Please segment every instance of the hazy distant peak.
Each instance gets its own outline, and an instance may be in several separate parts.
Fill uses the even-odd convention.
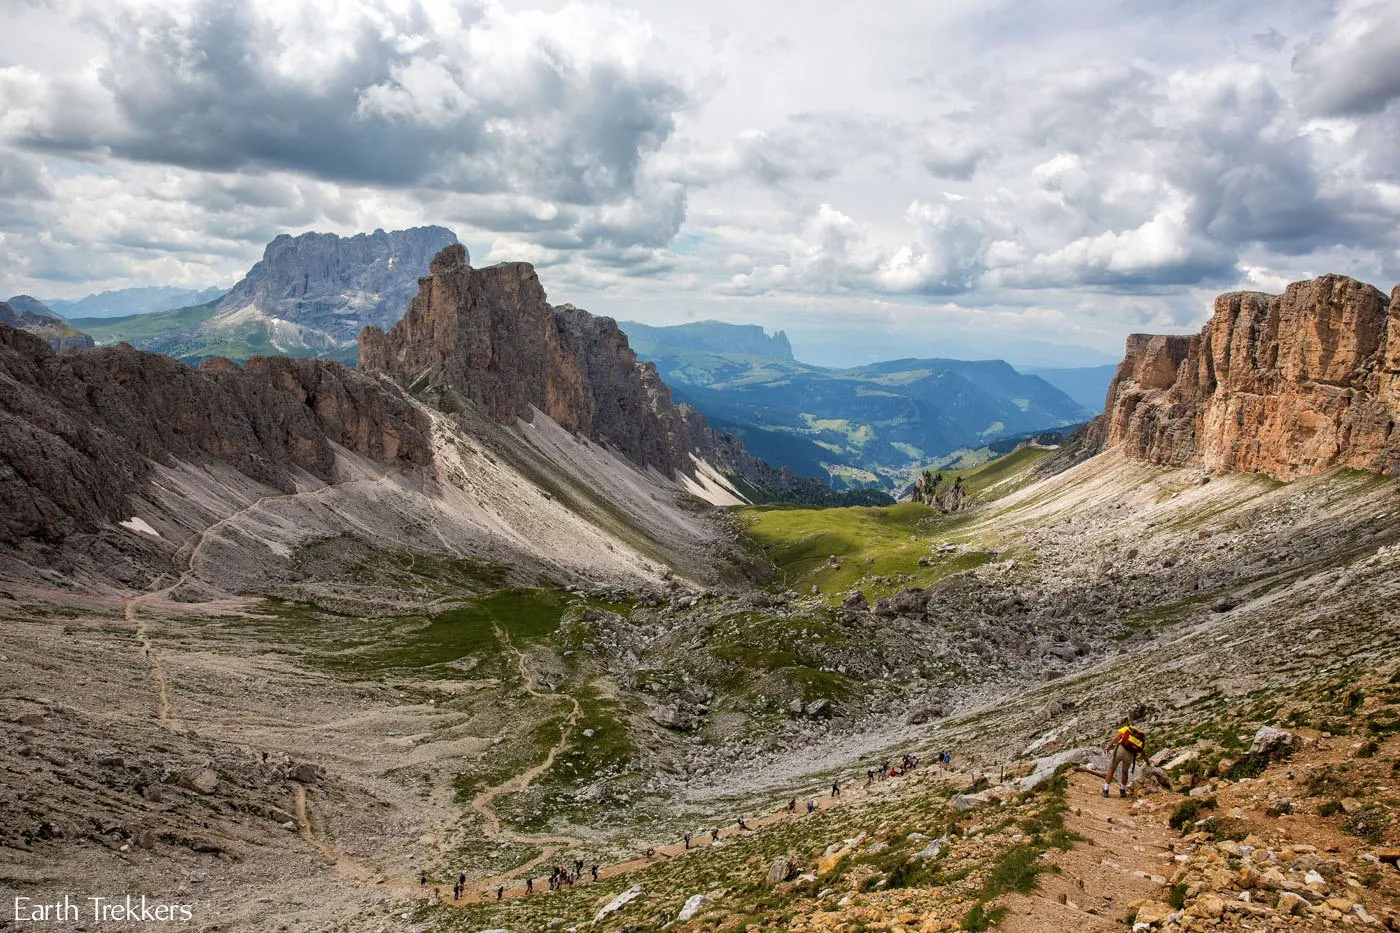
[[[627,321],[619,322],[619,326],[628,336],[634,348],[646,355],[654,355],[658,349],[665,348],[676,350],[774,358],[786,361],[794,361],[791,345],[784,331],[779,330],[770,336],[761,325],[747,324],[735,324],[710,320],[677,325],[655,326]]]

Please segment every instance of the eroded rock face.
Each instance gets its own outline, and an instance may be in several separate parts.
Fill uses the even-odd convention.
[[[169,358],[121,346],[58,356],[43,339],[0,325],[0,541],[11,542],[28,537],[57,538],[131,516],[128,497],[148,479],[151,462],[220,460],[262,483],[291,492],[295,467],[331,481],[337,445],[378,461],[407,468],[429,464],[432,455],[426,418],[395,390],[366,375],[329,361],[254,357],[242,369],[227,360],[211,360],[199,371]]]
[[[530,263],[505,263],[480,269],[469,266],[464,248],[455,244],[438,253],[403,319],[388,332],[369,326],[361,333],[360,369],[386,372],[409,388],[432,384],[460,393],[501,424],[530,419],[536,408],[572,432],[614,447],[639,465],[655,467],[668,476],[675,471],[692,472],[684,413],[675,405],[652,365],[639,362],[613,319],[593,316],[570,305],[552,307]]]
[[[1286,481],[1336,466],[1393,474],[1400,466],[1400,435],[1395,431],[1400,408],[1400,285],[1389,298],[1377,289],[1344,276],[1330,275],[1290,285],[1281,297],[1244,291],[1218,297],[1211,323],[1196,337],[1131,335],[1101,422],[1089,432],[1094,444],[1121,445],[1128,456],[1168,465],[1201,465],[1217,470],[1261,472]]]
[[[429,226],[388,232],[383,230],[347,237],[323,233],[278,236],[266,248],[262,259],[219,301],[217,312],[226,316],[250,308],[265,316],[310,328],[338,343],[353,342],[361,326],[368,323],[386,326],[396,322],[416,289],[416,282],[434,254],[457,239],[449,229]]]

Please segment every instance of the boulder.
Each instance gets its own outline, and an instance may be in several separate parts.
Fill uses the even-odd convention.
[[[676,918],[676,922],[682,923],[694,918],[704,908],[714,903],[714,899],[702,894],[695,894],[687,898]]]
[[[620,893],[599,910],[595,916],[594,923],[600,922],[623,909],[628,904],[645,895],[645,886],[639,883]]]
[[[663,706],[655,709],[651,712],[650,717],[656,724],[665,728],[680,731],[684,731],[690,728],[690,723],[680,712],[676,706]]]
[[[322,769],[317,765],[307,762],[297,762],[288,773],[292,780],[304,784],[313,784],[318,781],[322,774]]]
[[[1143,923],[1153,926],[1163,924],[1173,912],[1172,908],[1168,905],[1159,901],[1153,901],[1149,900],[1139,905],[1136,912],[1135,923]]]
[[[868,611],[870,607],[868,600],[863,591],[857,589],[853,589],[846,595],[841,604],[842,608],[851,611],[856,611],[861,612]]]
[[[1295,736],[1290,732],[1263,725],[1256,733],[1248,751],[1252,755],[1263,755],[1271,758],[1285,756],[1293,751],[1295,744]]]
[[[180,775],[180,785],[204,795],[212,794],[217,790],[219,782],[217,775],[211,768],[202,768]]]
[[[917,860],[933,859],[937,858],[948,841],[948,837],[946,835],[930,842],[924,849],[912,856],[912,859]]]
[[[783,856],[772,862],[768,868],[767,879],[768,884],[775,885],[787,880],[793,873],[793,866],[791,858]]]
[[[928,599],[928,593],[920,588],[903,588],[890,601],[891,610],[897,615],[910,616],[922,615],[925,611]]]

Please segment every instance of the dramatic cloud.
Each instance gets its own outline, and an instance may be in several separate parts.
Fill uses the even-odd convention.
[[[1331,23],[1298,51],[1292,66],[1298,75],[1304,104],[1315,113],[1332,116],[1376,113],[1400,98],[1400,6],[1391,0],[1344,0]]]
[[[708,316],[788,327],[828,362],[881,352],[995,352],[1077,343],[1114,356],[1126,331],[1198,326],[1216,290],[1270,287],[1330,270],[1389,284],[1400,272],[1400,7],[1384,0],[1344,0],[1277,7],[1052,0],[888,4],[867,17],[834,0],[813,0],[798,14],[769,0],[716,0],[703,8],[646,0],[529,5],[525,0],[248,0],[11,0],[0,42],[0,288],[64,297],[107,286],[230,283],[277,233],[447,224],[479,260],[524,259],[542,265],[552,295],[619,316],[666,322]]]

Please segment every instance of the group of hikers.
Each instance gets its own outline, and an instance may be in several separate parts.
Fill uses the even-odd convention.
[[[890,777],[896,777],[906,774],[915,768],[920,762],[919,757],[911,754],[904,754],[898,767],[891,767],[889,760],[883,762],[877,770],[873,767],[867,769],[867,780],[866,787],[873,785],[877,779],[882,781]],[[947,764],[951,761],[951,754],[945,751],[939,753],[937,761],[940,765],[940,773],[946,773]],[[838,784],[833,784],[832,796],[840,797]]]
[[[1139,757],[1146,758],[1146,733],[1129,721],[1117,728],[1104,751],[1110,755],[1102,796],[1109,797],[1114,777],[1118,776],[1120,797],[1126,797],[1131,772],[1135,769]],[[922,759],[912,754],[904,754],[896,767],[887,760],[867,768],[865,788],[889,778],[906,775],[918,767]],[[583,879],[584,859],[574,859],[572,867],[554,866],[548,880],[548,888],[551,892],[569,887]],[[940,775],[945,775],[951,770],[952,754],[946,750],[938,753],[935,759]],[[465,893],[467,881],[463,872],[453,885],[453,901],[458,900]],[[841,784],[839,778],[831,783],[830,798],[841,798]],[[790,816],[798,813],[798,797],[792,797],[785,808]],[[688,829],[683,836],[684,851],[691,850],[695,838]],[[720,841],[721,829],[714,827],[708,831],[711,845]],[[819,809],[817,798],[806,800],[806,811],[809,815]],[[751,831],[746,819],[741,815],[737,820],[737,831]],[[534,894],[534,877],[524,880],[525,894]],[[499,884],[495,890],[495,901],[504,900],[506,887]],[[596,882],[599,878],[599,866],[595,864],[590,869],[591,879]],[[655,858],[655,846],[645,849],[646,858]],[[427,885],[426,872],[420,872],[420,885]]]

